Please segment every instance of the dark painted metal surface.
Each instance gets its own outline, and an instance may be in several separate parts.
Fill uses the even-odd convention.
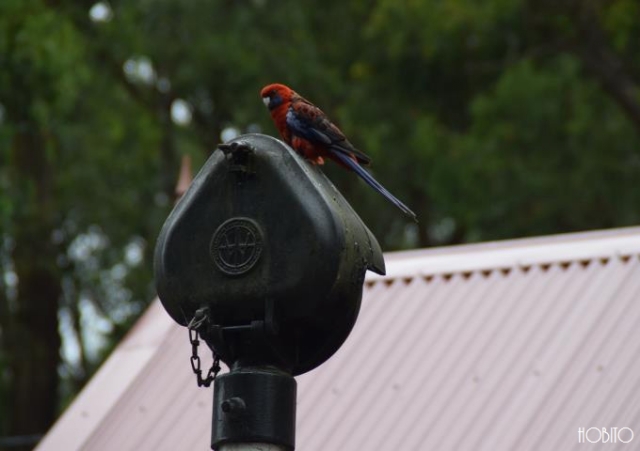
[[[161,302],[174,320],[187,326],[198,309],[206,309],[208,319],[197,331],[227,365],[275,365],[295,375],[308,371],[328,359],[342,344],[351,330],[358,314],[366,269],[384,274],[384,260],[376,239],[333,185],[318,168],[307,163],[280,141],[264,135],[255,134],[242,136],[213,153],[167,220],[158,239],[155,257],[156,285]]]
[[[214,405],[212,435],[212,449],[217,449],[225,443],[269,443],[279,445],[288,450],[293,450],[295,446],[296,394],[296,381],[292,376],[274,368],[242,368],[217,377],[214,392]]]

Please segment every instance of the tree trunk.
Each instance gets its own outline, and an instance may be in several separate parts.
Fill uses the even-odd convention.
[[[37,435],[45,433],[55,419],[58,402],[58,368],[60,361],[60,336],[58,332],[58,308],[62,291],[59,271],[56,264],[57,250],[51,239],[55,224],[52,169],[44,137],[30,120],[25,131],[16,135],[13,145],[13,165],[12,182],[15,192],[11,235],[14,241],[13,251],[11,256],[18,280],[17,297],[8,309],[9,315],[2,319],[2,347],[7,360],[9,378],[8,399],[10,415],[6,433],[11,436],[28,435]]]

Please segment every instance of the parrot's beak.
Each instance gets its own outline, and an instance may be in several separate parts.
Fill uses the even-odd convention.
[[[262,100],[266,107],[268,108],[270,103],[270,98],[266,96],[261,98],[263,99]]]

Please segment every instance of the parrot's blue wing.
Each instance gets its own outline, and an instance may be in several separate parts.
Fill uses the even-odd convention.
[[[335,125],[331,123],[322,111],[307,101],[302,99],[293,103],[286,115],[287,126],[292,134],[304,139],[313,144],[324,146],[339,162],[354,172],[370,186],[407,215],[417,222],[417,218],[414,212],[392,194],[378,182],[358,163],[367,164],[371,161],[367,155],[355,149],[340,130]]]
[[[334,125],[319,108],[305,101],[301,100],[293,103],[287,113],[286,118],[287,125],[293,134],[305,139],[311,143],[320,144],[337,152],[355,157],[360,164],[369,164],[371,161],[370,157],[357,149],[349,142],[339,128]]]

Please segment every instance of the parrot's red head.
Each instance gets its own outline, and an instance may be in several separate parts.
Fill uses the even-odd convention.
[[[260,94],[264,103],[270,111],[272,111],[284,104],[290,103],[293,97],[296,95],[294,91],[285,85],[275,83],[277,84],[271,84],[266,86],[262,89]]]

